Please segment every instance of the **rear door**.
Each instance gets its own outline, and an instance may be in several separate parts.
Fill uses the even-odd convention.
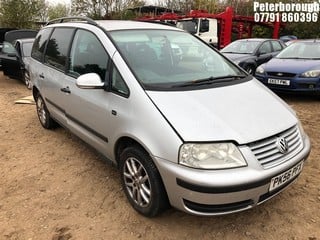
[[[68,64],[68,55],[72,39],[75,29],[73,28],[68,28],[60,27],[54,29],[48,41],[43,60],[43,71],[39,73],[39,77],[41,82],[41,93],[45,99],[48,109],[52,116],[62,124],[66,125],[66,109],[68,105],[68,95],[70,95],[70,89],[65,87],[66,75],[66,68]]]

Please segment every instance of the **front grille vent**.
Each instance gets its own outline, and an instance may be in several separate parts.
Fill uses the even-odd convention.
[[[272,77],[283,78],[291,78],[295,76],[296,75],[295,73],[281,72],[267,72],[268,75]]]
[[[303,145],[301,135],[297,126],[295,126],[281,133],[276,135],[250,144],[249,146],[251,150],[257,159],[260,163],[265,169],[273,167],[282,163],[288,160],[294,156],[303,149]],[[281,147],[279,145],[279,139],[284,139],[287,144],[287,151],[281,151]]]

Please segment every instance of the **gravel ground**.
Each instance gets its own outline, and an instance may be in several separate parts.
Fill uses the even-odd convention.
[[[31,94],[21,82],[4,77],[0,72],[0,219],[0,239],[25,239],[29,240],[44,239],[60,240],[75,239],[221,239],[248,239],[263,240],[267,239],[320,240],[320,160],[320,144],[319,140],[320,126],[320,99],[315,97],[281,96],[295,109],[311,140],[313,146],[311,154],[299,179],[283,192],[271,200],[251,210],[231,215],[215,217],[196,217],[171,209],[156,218],[148,219],[137,214],[128,203],[121,188],[117,170],[104,162],[97,153],[80,140],[61,127],[51,132],[41,127],[36,116],[35,105],[13,104],[17,99]]]

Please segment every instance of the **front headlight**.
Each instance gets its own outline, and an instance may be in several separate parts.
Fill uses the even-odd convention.
[[[301,123],[299,119],[298,122],[298,127],[302,138],[305,138],[305,132]]]
[[[256,68],[256,73],[260,74],[264,74],[265,71],[263,67],[260,66]]]
[[[222,169],[240,167],[247,166],[247,164],[239,150],[233,143],[214,143],[206,144],[188,143],[182,145],[180,149],[179,156],[179,163],[186,166],[195,168],[206,169]]]
[[[320,70],[312,70],[305,72],[301,74],[302,77],[311,78],[319,77],[320,75]]]

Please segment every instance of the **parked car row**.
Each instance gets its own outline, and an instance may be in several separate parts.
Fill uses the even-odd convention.
[[[5,33],[4,39],[0,53],[0,60],[2,67],[3,74],[9,77],[18,79],[23,81],[26,85],[28,89],[32,89],[32,84],[30,80],[29,73],[29,61],[31,54],[32,45],[35,37],[38,31],[30,30],[13,30]]]
[[[32,84],[30,80],[29,73],[29,60],[31,56],[31,52],[32,46],[34,39],[19,39],[13,42],[13,46],[10,42],[5,42],[0,57],[1,57],[3,74],[9,77],[21,80],[25,83],[28,89],[32,89]]]
[[[320,93],[320,40],[305,40],[303,41],[299,41],[289,46],[268,62],[259,66],[256,71],[255,77],[271,89],[277,91],[305,92],[312,93]]]
[[[5,36],[7,32],[14,30],[17,30],[14,28],[0,28],[0,54],[1,52],[3,47],[3,43],[5,40]],[[1,57],[0,59],[0,71],[2,67],[1,61]]]
[[[295,39],[286,46],[280,40],[268,39],[241,39],[233,42],[221,50],[223,54],[255,77],[271,89],[278,92],[295,92],[320,93],[320,40],[299,40]]]
[[[262,64],[268,61],[275,56],[286,47],[282,41],[273,39],[267,39],[254,38],[250,39],[243,39],[235,41],[231,43],[227,46],[221,50],[222,53],[245,70],[250,74],[254,75],[257,67]]]

